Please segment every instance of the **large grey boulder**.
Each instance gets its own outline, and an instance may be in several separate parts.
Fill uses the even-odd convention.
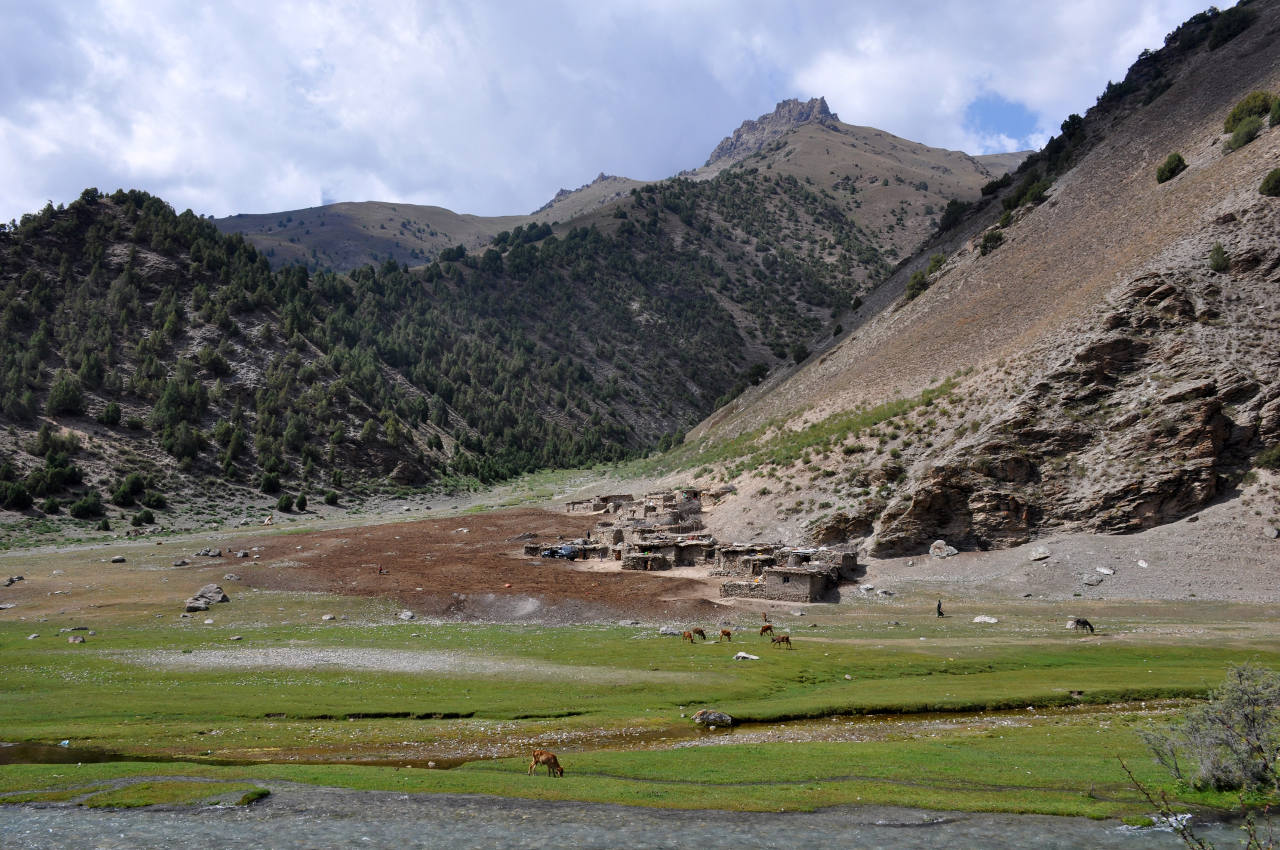
[[[223,603],[231,601],[227,595],[219,585],[210,584],[203,587],[194,595],[186,601],[185,608],[186,612],[206,611],[211,604]]]
[[[932,557],[939,558],[946,558],[958,554],[958,550],[946,543],[946,540],[937,540],[929,547],[929,553]]]
[[[695,724],[706,726],[723,726],[728,727],[733,725],[735,721],[733,717],[723,712],[708,709],[704,709],[697,712],[693,715],[692,720]]]

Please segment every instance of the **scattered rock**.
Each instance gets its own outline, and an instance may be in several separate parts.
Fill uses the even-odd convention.
[[[81,635],[69,635],[67,641],[71,644],[82,644],[86,642],[86,638]]]
[[[937,540],[929,547],[929,554],[936,558],[946,558],[958,554],[958,550],[947,544],[945,540]]]
[[[1186,521],[1189,523],[1193,523],[1198,522],[1200,516],[1196,515],[1188,516]]]
[[[239,575],[234,573],[226,573],[223,578],[226,581],[237,581],[237,582],[241,580]]]
[[[186,558],[181,558],[174,561],[173,564],[174,567],[181,567],[189,565],[190,562]]]
[[[405,621],[410,621],[416,618],[413,612],[408,610],[403,610],[397,614],[398,619]]]
[[[234,635],[229,638],[230,641],[240,641],[243,639],[242,636],[238,635]]]
[[[848,681],[852,681],[852,676],[849,674],[844,674],[844,679]]]
[[[667,625],[660,627],[658,634],[666,636],[681,636],[682,631],[673,626]]]
[[[1137,562],[1137,566],[1144,569],[1149,567],[1148,561],[1139,559]]]
[[[110,559],[110,563],[125,563],[128,561],[124,556],[118,555],[114,556]]]
[[[210,584],[203,587],[192,597],[188,599],[185,605],[185,611],[190,612],[205,611],[213,604],[229,602],[229,598],[220,586],[214,584]]]
[[[209,625],[213,624],[215,621],[211,618],[206,618],[203,622],[204,624]]]
[[[1094,587],[1100,585],[1103,580],[1103,575],[1092,575],[1087,577],[1083,580],[1083,584],[1090,587]]]
[[[733,656],[733,660],[759,660],[759,656],[754,655],[744,652],[739,652]]]
[[[33,633],[28,635],[27,639],[29,640],[33,640],[38,638],[41,636],[37,633]]]
[[[331,614],[326,614],[321,617],[322,621],[331,621],[335,619],[335,616]]]
[[[986,615],[979,615],[974,617],[972,622],[977,623],[993,624],[998,623],[997,618]]]
[[[859,586],[859,590],[865,593],[870,592],[875,590],[875,585],[868,583]]]
[[[1034,548],[1029,555],[1030,560],[1035,561],[1045,560],[1051,556],[1050,550],[1045,546],[1041,545]]]
[[[1280,535],[1280,530],[1273,526],[1267,526],[1264,530],[1264,534],[1271,539],[1277,539]]]
[[[7,610],[15,607],[15,603],[0,603],[0,610]]]
[[[885,588],[877,591],[878,595],[887,597],[892,596],[895,594],[892,590]]]
[[[618,625],[623,626],[637,626],[641,623],[637,620],[623,620],[619,621]]]
[[[1095,567],[1096,572],[1107,576],[1114,575],[1115,571],[1113,569],[1106,567]]]
[[[243,558],[248,557],[249,553],[244,550],[240,550],[235,553],[234,557],[239,558]]]
[[[17,582],[24,580],[24,576],[18,575],[20,576],[9,576],[4,583],[3,587],[7,587],[11,586]]]
[[[707,726],[731,726],[735,723],[734,718],[727,714],[719,711],[708,709],[702,709],[694,714],[691,719],[696,724]]]

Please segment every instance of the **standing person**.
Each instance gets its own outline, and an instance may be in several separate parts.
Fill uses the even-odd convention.
[[[936,611],[937,617],[941,618],[945,616],[943,610],[940,598],[937,602]]]

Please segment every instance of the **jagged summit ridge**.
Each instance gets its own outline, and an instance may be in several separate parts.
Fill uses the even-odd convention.
[[[804,102],[794,98],[779,102],[773,112],[761,116],[755,120],[746,120],[732,135],[722,140],[712,152],[705,165],[709,166],[724,159],[738,159],[759,151],[767,144],[793,128],[809,122],[828,123],[839,122],[838,116],[830,111],[824,97],[817,97]]]

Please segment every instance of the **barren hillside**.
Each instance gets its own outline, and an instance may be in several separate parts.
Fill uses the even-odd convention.
[[[999,227],[1000,206],[993,203],[925,249],[864,304],[845,340],[785,380],[757,390],[721,411],[691,436],[690,452],[745,434],[715,477],[733,478],[743,491],[809,522],[813,537],[830,541],[865,539],[874,552],[920,551],[938,537],[973,546],[1010,545],[1057,527],[1126,531],[1175,520],[1230,492],[1257,452],[1280,439],[1280,361],[1277,357],[1280,201],[1258,194],[1262,178],[1280,162],[1280,129],[1264,129],[1258,139],[1227,155],[1222,122],[1249,91],[1280,89],[1277,4],[1258,2],[1253,26],[1214,50],[1196,28],[1183,28],[1165,49],[1136,63],[1127,82],[1108,93],[1074,130],[1089,150],[1051,186],[1043,203],[1014,206]],[[1164,184],[1156,181],[1156,168],[1174,151],[1183,154],[1189,169]],[[774,454],[777,463],[762,460],[761,446],[803,444],[803,455]],[[1230,261],[1226,272],[1211,271],[1207,258],[1219,241]],[[910,276],[919,271],[928,288],[912,301],[904,297]],[[914,399],[903,411],[871,410],[888,401]],[[924,270],[936,252],[945,264],[926,275]],[[919,394],[949,378],[934,399]]]

